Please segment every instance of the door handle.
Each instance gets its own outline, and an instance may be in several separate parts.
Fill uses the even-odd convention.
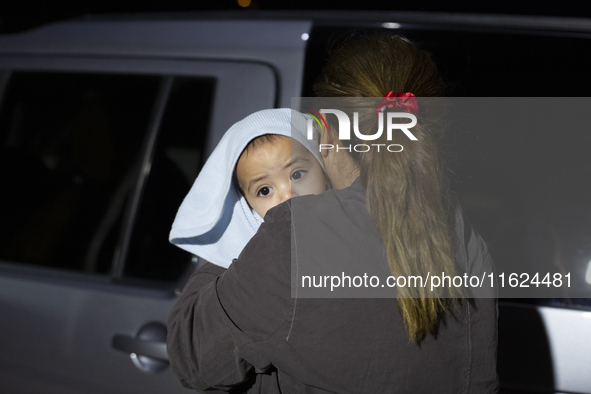
[[[125,335],[117,334],[113,336],[112,347],[125,352],[157,359],[164,361],[168,361],[168,356],[165,342],[160,342],[148,341],[131,337]]]
[[[116,349],[130,354],[131,359],[135,366],[144,372],[149,373],[156,373],[165,370],[169,365],[166,344],[167,329],[164,324],[157,322],[152,322],[145,325],[140,329],[135,337],[121,334],[115,334],[112,339],[112,347]]]

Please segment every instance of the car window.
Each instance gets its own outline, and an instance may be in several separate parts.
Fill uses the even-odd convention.
[[[0,115],[0,136],[2,143],[0,172],[6,187],[5,202],[0,209],[0,258],[4,261],[92,273],[111,274],[118,278],[175,281],[195,257],[168,243],[168,233],[177,210],[201,168],[207,139],[215,79],[170,77],[171,87],[164,97],[165,104],[162,118],[156,126],[156,140],[148,161],[148,170],[137,171],[143,156],[149,128],[163,83],[163,77],[154,76],[21,72],[14,72],[10,78]],[[126,227],[125,218],[131,213],[133,219],[128,246],[121,244]],[[141,195],[138,206],[130,207],[133,193],[139,186]]]
[[[359,34],[388,32],[394,34],[399,34],[414,41],[422,48],[432,53],[440,71],[448,85],[447,96],[454,97],[586,97],[590,95],[591,88],[581,81],[586,81],[590,62],[585,58],[580,58],[579,54],[591,51],[591,39],[586,35],[552,33],[536,31],[497,31],[489,32],[476,28],[464,31],[438,30],[429,25],[427,29],[418,24],[413,26],[409,24],[409,28],[394,29],[372,28],[358,29],[317,26],[311,31],[306,52],[306,61],[302,94],[305,98],[313,96],[312,84],[328,58],[331,49],[343,42]]]
[[[73,73],[13,72],[4,95],[0,118],[0,174],[3,192],[3,202],[0,207],[0,260],[16,263],[102,274],[110,272],[121,227],[123,208],[130,190],[128,185],[139,156],[161,80],[155,76]]]

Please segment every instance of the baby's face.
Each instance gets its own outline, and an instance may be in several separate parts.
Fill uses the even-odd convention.
[[[273,142],[269,142],[259,145],[248,151],[243,152],[238,161],[236,169],[237,177],[242,191],[250,206],[263,218],[269,209],[292,197],[310,194],[318,194],[326,191],[325,178],[321,167],[317,160],[303,145],[288,137],[278,135]]]

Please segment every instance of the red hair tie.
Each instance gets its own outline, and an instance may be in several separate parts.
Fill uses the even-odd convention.
[[[388,109],[390,109],[395,106],[400,108],[404,111],[409,113],[418,114],[418,103],[415,95],[411,93],[407,92],[401,92],[397,93],[393,91],[386,94],[380,103],[377,107],[376,111],[376,115],[379,116],[379,113],[384,112]]]

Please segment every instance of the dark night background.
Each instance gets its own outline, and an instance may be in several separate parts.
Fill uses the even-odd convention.
[[[276,0],[250,0],[248,7],[241,7],[236,0],[162,0],[140,1],[104,0],[60,1],[18,1],[11,0],[0,3],[0,33],[10,33],[24,30],[50,22],[96,14],[159,13],[177,13],[226,10],[246,13],[250,12],[288,10],[294,11],[321,10],[368,10],[447,12],[552,16],[575,17],[591,17],[591,2],[546,0],[534,1],[517,1],[511,0],[493,1],[438,1],[430,0],[397,1],[389,0],[355,1],[301,0],[284,1]]]

